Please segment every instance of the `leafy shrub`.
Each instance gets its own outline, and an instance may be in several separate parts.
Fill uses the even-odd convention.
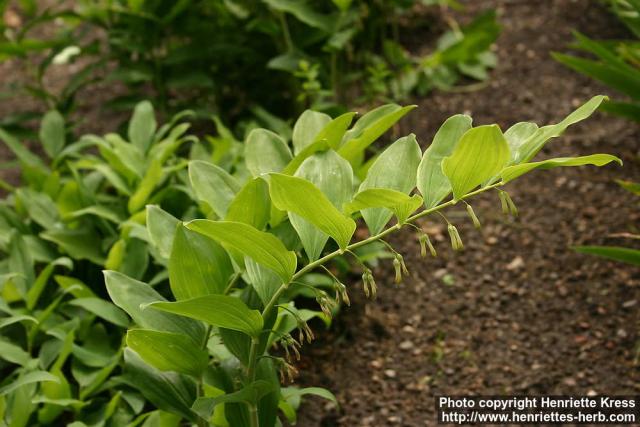
[[[190,198],[180,192],[178,174],[184,161],[175,155],[183,144],[194,139],[184,135],[189,125],[175,121],[157,129],[151,104],[144,102],[138,105],[129,126],[128,142],[115,133],[100,137],[88,135],[73,143],[60,113],[53,111],[45,115],[39,132],[45,159],[38,157],[7,132],[0,129],[0,137],[13,151],[21,164],[22,184],[17,188],[4,182],[9,195],[0,202],[0,379],[0,418],[12,426],[59,424],[70,417],[90,425],[96,422],[124,425],[143,409],[144,398],[119,379],[124,331],[129,324],[128,316],[108,300],[101,273],[106,267],[155,284],[165,279],[167,271],[160,265],[154,265],[144,226],[146,202],[162,203],[176,214],[183,214]]]
[[[637,39],[640,35],[640,3],[636,0],[607,0],[614,12],[632,33],[636,40],[615,40],[597,41],[577,32],[575,33],[576,41],[571,47],[596,57],[593,59],[588,59],[576,56],[557,53],[552,54],[555,59],[567,66],[583,74],[600,81],[630,98],[632,100],[611,102],[603,106],[606,111],[637,121],[640,121],[640,52]]]
[[[28,56],[33,53],[43,54],[25,90],[44,101],[49,109],[56,109],[65,115],[73,110],[78,89],[95,82],[96,77],[108,70],[107,80],[123,82],[129,89],[120,96],[109,100],[112,106],[130,108],[139,100],[150,98],[162,111],[179,111],[185,106],[206,114],[215,112],[231,123],[250,114],[261,116],[265,110],[282,117],[295,116],[306,107],[335,111],[343,109],[339,104],[353,98],[353,90],[347,90],[360,82],[364,99],[401,99],[414,92],[424,93],[433,88],[450,88],[462,75],[483,80],[496,60],[489,50],[499,31],[494,14],[485,14],[466,27],[457,26],[442,36],[434,52],[424,57],[415,57],[404,50],[396,35],[399,19],[420,1],[337,1],[303,2],[287,0],[262,0],[162,1],[146,2],[81,0],[69,11],[62,6],[38,12],[21,28],[9,28],[0,35],[0,59]],[[73,61],[78,70],[61,91],[54,92],[44,84],[44,76],[51,66]],[[37,37],[39,26],[54,21],[66,23],[51,38],[41,40]],[[6,118],[4,126],[25,117]]]
[[[333,119],[321,113],[307,110],[295,124],[291,147],[283,137],[264,129],[255,129],[246,137],[244,163],[251,176],[240,181],[213,164],[195,160],[188,165],[192,189],[208,219],[180,220],[156,206],[147,206],[147,229],[155,252],[166,257],[172,301],[166,299],[149,285],[118,272],[105,271],[106,287],[113,302],[129,314],[137,326],[128,330],[124,352],[125,370],[130,381],[153,405],[199,425],[264,426],[280,425],[278,409],[291,421],[295,421],[295,411],[303,394],[315,394],[334,400],[328,390],[284,387],[286,380],[296,374],[292,362],[303,342],[313,339],[309,318],[331,315],[334,305],[348,301],[348,288],[336,278],[329,289],[315,286],[307,276],[340,257],[352,257],[361,268],[364,292],[374,298],[377,286],[372,272],[352,251],[378,241],[409,224],[416,229],[424,254],[436,251],[425,232],[413,224],[416,220],[463,202],[474,224],[480,224],[467,200],[480,193],[496,190],[506,212],[516,214],[515,204],[501,186],[535,169],[592,164],[601,166],[620,159],[606,154],[532,161],[547,141],[562,134],[567,127],[590,116],[605,98],[595,97],[558,124],[541,127],[523,121],[503,133],[497,125],[472,126],[468,115],[453,116],[442,125],[429,148],[423,153],[413,134],[396,140],[368,165],[363,159],[365,149],[409,110],[395,106],[383,106],[361,117],[353,126],[351,112]],[[323,314],[297,307],[294,298],[302,288],[314,295]],[[393,264],[398,282],[407,271],[402,255],[393,251]],[[456,227],[447,220],[453,249],[464,248]],[[353,241],[358,219],[362,218],[371,236]],[[452,192],[452,200],[443,201]],[[272,351],[277,344],[282,351]]]

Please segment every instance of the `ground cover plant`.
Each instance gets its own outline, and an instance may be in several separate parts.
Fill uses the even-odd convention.
[[[604,110],[636,121],[640,120],[640,50],[638,43],[638,37],[640,37],[640,3],[636,0],[607,0],[606,2],[622,23],[628,28],[634,39],[624,40],[594,40],[579,32],[575,33],[576,42],[571,47],[594,58],[585,58],[580,56],[556,53],[552,54],[555,59],[578,72],[600,81],[629,98],[628,100],[622,99],[611,102],[604,106]]]
[[[251,175],[241,182],[214,165],[199,161],[189,162],[189,180],[209,219],[181,220],[152,205],[147,208],[147,228],[155,249],[167,257],[172,302],[146,284],[117,272],[105,271],[105,281],[111,299],[131,316],[136,326],[128,330],[124,352],[125,368],[133,385],[155,406],[199,425],[278,426],[280,413],[292,423],[302,395],[316,394],[332,400],[330,392],[316,388],[299,389],[283,386],[295,373],[294,361],[303,342],[314,339],[308,322],[321,314],[297,307],[295,298],[302,289],[314,296],[325,318],[336,304],[349,301],[349,289],[336,278],[330,288],[320,288],[305,279],[315,269],[331,272],[326,266],[336,258],[350,257],[361,270],[363,290],[367,296],[375,297],[377,286],[373,274],[351,251],[383,239],[403,227],[415,227],[424,254],[437,254],[426,233],[412,224],[416,219],[439,212],[446,219],[452,247],[461,251],[464,245],[456,227],[440,212],[450,206],[464,202],[471,221],[481,226],[469,202],[475,194],[496,190],[505,213],[518,214],[515,204],[501,186],[533,170],[590,164],[601,166],[620,159],[606,154],[532,161],[545,143],[563,133],[568,126],[590,116],[605,98],[595,97],[557,124],[538,128],[534,123],[520,122],[503,133],[497,125],[472,126],[470,116],[460,115],[447,119],[424,154],[412,134],[396,140],[368,165],[362,158],[367,147],[411,108],[387,106],[364,115],[350,129],[352,113],[332,119],[312,110],[304,113],[296,124],[291,147],[280,136],[262,128],[252,131],[245,142],[245,164]],[[390,247],[397,282],[408,271],[402,256]],[[369,237],[352,239],[360,216],[369,232]]]
[[[176,176],[181,161],[176,154],[182,145],[195,139],[185,135],[189,125],[176,120],[157,128],[151,103],[143,102],[136,107],[125,139],[115,133],[100,137],[90,134],[74,142],[61,115],[55,110],[44,116],[39,133],[41,146],[32,152],[6,131],[0,129],[0,138],[16,155],[22,171],[21,185],[16,187],[2,180],[2,189],[9,193],[0,203],[0,331],[0,375],[1,379],[0,418],[10,426],[57,424],[72,419],[91,425],[126,425],[145,404],[142,396],[116,379],[120,371],[124,330],[129,324],[127,316],[109,301],[102,282],[102,269],[109,268],[155,283],[166,277],[166,270],[152,262],[154,254],[145,240],[144,221],[146,203],[164,203],[166,208],[180,215],[189,205],[180,194]],[[44,159],[34,153],[44,151]],[[38,381],[47,381],[38,389]]]
[[[68,3],[60,2],[41,10],[35,2],[27,2],[19,9],[10,1],[0,6],[13,13],[19,23],[4,26],[0,35],[0,60],[23,59],[25,82],[17,89],[42,101],[48,109],[56,109],[66,116],[77,109],[77,92],[98,82],[122,83],[126,87],[104,101],[115,108],[131,108],[141,99],[151,99],[158,110],[171,114],[187,107],[205,115],[218,114],[228,123],[235,124],[241,118],[266,116],[295,117],[306,108],[344,112],[346,102],[359,96],[359,102],[400,101],[413,92],[423,94],[434,88],[449,89],[463,77],[484,80],[496,61],[489,48],[499,34],[499,28],[494,13],[482,14],[469,25],[461,26],[449,18],[451,29],[444,34],[430,54],[417,56],[405,50],[399,36],[401,25],[417,8],[450,2],[414,1],[339,1],[301,2],[274,0],[115,2],[84,0],[70,8]],[[61,88],[53,88],[47,83],[49,74],[72,65],[74,70]],[[18,128],[35,115],[31,111],[2,118],[1,126]]]

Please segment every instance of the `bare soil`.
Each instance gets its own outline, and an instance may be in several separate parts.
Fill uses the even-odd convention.
[[[640,130],[637,125],[599,112],[593,118],[571,128],[563,137],[548,144],[540,158],[606,152],[616,154],[625,161],[624,167],[570,168],[533,173],[506,188],[521,210],[516,221],[502,216],[497,194],[482,195],[473,204],[485,227],[479,232],[472,227],[463,208],[450,209],[446,216],[458,226],[466,247],[462,254],[450,250],[444,221],[434,216],[422,225],[437,237],[438,259],[421,259],[416,239],[409,229],[391,241],[404,255],[411,274],[401,285],[394,286],[390,261],[375,272],[380,291],[377,301],[365,300],[355,276],[352,285],[353,306],[343,311],[330,331],[304,350],[298,382],[302,386],[320,385],[336,392],[340,408],[311,397],[301,406],[298,427],[359,426],[426,426],[435,424],[434,395],[639,394],[640,369],[637,363],[639,336],[640,273],[637,268],[575,253],[570,246],[585,244],[634,245],[634,241],[614,236],[620,232],[638,232],[640,213],[637,200],[616,185],[615,179],[640,179],[638,160]],[[518,121],[555,123],[594,94],[612,94],[604,87],[561,66],[548,55],[551,50],[567,50],[573,28],[595,38],[625,37],[624,28],[595,0],[484,0],[465,3],[472,10],[497,7],[504,30],[497,44],[499,64],[486,88],[468,93],[439,93],[415,101],[421,107],[404,121],[405,130],[416,133],[421,144],[426,147],[441,123],[451,115],[465,111],[473,116],[476,124],[499,123],[504,129]]]

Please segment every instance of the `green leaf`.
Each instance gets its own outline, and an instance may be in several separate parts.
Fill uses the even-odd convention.
[[[568,127],[589,117],[595,112],[602,102],[608,99],[607,97],[600,95],[594,97],[570,114],[558,124],[541,127],[532,135],[519,145],[517,151],[511,153],[511,164],[516,164],[529,161],[539,152],[548,140],[560,136]]]
[[[290,13],[302,22],[312,27],[323,30],[328,33],[332,33],[336,22],[332,16],[319,13],[314,10],[307,2],[296,0],[263,0],[267,5],[276,10],[282,12]]]
[[[635,99],[640,99],[640,71],[631,67],[621,67],[617,64],[606,61],[606,62],[588,59],[557,53],[552,53],[553,59],[578,72],[600,81],[614,89],[619,91]]]
[[[0,388],[0,396],[3,396],[15,390],[24,385],[29,384],[43,382],[58,382],[60,381],[58,377],[47,372],[43,371],[33,371],[25,374],[21,376],[14,381]]]
[[[418,106],[413,105],[403,107],[395,106],[391,109],[386,109],[384,114],[377,116],[371,123],[367,122],[367,126],[358,134],[355,135],[348,133],[345,137],[353,135],[352,139],[349,139],[339,148],[338,153],[346,159],[352,164],[356,161],[363,152],[369,146],[405,115]],[[377,111],[375,110],[369,113],[369,115]],[[365,119],[365,115],[359,122]]]
[[[371,188],[362,191],[355,195],[352,201],[344,206],[344,210],[350,215],[354,212],[369,208],[380,207],[391,209],[397,217],[400,224],[404,223],[411,214],[423,203],[423,199],[419,195],[410,196],[404,193],[394,190],[389,189]]]
[[[235,403],[239,402],[248,403],[255,403],[263,397],[273,391],[275,388],[273,384],[264,380],[258,380],[250,384],[235,392],[214,397],[202,397],[197,399],[192,406],[193,410],[205,419],[209,419],[217,405],[223,403]]]
[[[338,401],[333,393],[326,389],[318,387],[299,388],[293,387],[287,387],[282,390],[282,396],[285,400],[289,401],[293,399],[298,399],[305,395],[313,395],[321,397],[332,402],[336,405],[338,405]],[[299,405],[295,405],[296,408]]]
[[[45,114],[42,120],[39,132],[39,137],[45,151],[50,158],[54,158],[65,146],[65,124],[63,116],[56,110],[51,110]]]
[[[504,136],[507,141],[512,157],[512,161],[514,161],[517,154],[524,143],[537,132],[539,128],[536,123],[528,122],[519,122],[510,127],[504,134]]]
[[[396,141],[385,150],[381,154],[371,166],[359,189],[361,191],[372,188],[384,188],[394,190],[408,194],[416,187],[416,176],[422,153],[414,135],[411,134]],[[368,208],[361,212],[371,234],[377,234],[382,230],[393,214],[391,210],[384,208]]]
[[[331,118],[329,115],[311,110],[306,110],[300,115],[293,128],[292,141],[295,155],[299,154],[302,150],[316,141],[316,137],[319,133],[327,124],[331,122]]]
[[[131,196],[128,202],[128,209],[131,214],[135,214],[143,208],[154,190],[163,179],[165,175],[161,163],[157,161],[153,161],[145,173],[136,190]]]
[[[215,213],[219,218],[225,218],[229,206],[236,194],[241,189],[241,185],[234,178],[221,168],[213,164],[202,161],[191,161],[189,164],[189,177],[197,198],[201,201],[206,203]]]
[[[39,323],[37,319],[31,316],[27,315],[14,315],[16,316],[11,316],[3,318],[0,318],[0,329],[7,326],[20,322],[27,321],[37,324]]]
[[[224,246],[244,254],[260,264],[272,270],[282,279],[287,284],[295,272],[297,264],[297,259],[295,253],[287,250],[281,241],[271,234],[260,231],[249,225],[243,223],[227,221],[194,220],[186,224],[187,228],[207,236],[217,241]]]
[[[283,210],[297,214],[311,223],[323,232],[332,237],[341,248],[345,248],[349,243],[356,227],[355,221],[341,213],[316,186],[304,179],[280,174],[271,174],[269,185],[272,201],[277,208]]]
[[[330,150],[322,153],[318,153],[307,159],[302,163],[295,175],[310,182],[318,188],[337,209],[341,209],[344,203],[350,200],[353,190],[353,174],[350,164],[334,151]],[[290,221],[302,241],[306,253],[311,261],[318,259],[329,237],[327,234],[302,217],[294,213],[289,213]]]
[[[171,290],[177,300],[183,300],[213,294],[222,294],[233,271],[233,267],[230,259],[225,249],[213,240],[183,226],[179,225],[176,231],[168,267]]]
[[[627,191],[628,191],[637,196],[640,196],[640,183],[631,181],[623,180],[616,180],[617,184],[621,187]]]
[[[577,252],[585,254],[594,255],[605,258],[638,266],[640,266],[640,250],[625,247],[605,246],[578,246],[572,248]]]
[[[80,307],[92,313],[101,318],[121,327],[126,328],[130,325],[128,319],[124,312],[110,302],[97,298],[77,298],[69,301],[69,304],[75,306]]]
[[[73,259],[86,259],[98,265],[103,265],[105,261],[104,255],[102,253],[98,244],[95,243],[101,240],[95,233],[86,229],[78,228],[80,229],[72,229],[50,230],[40,233],[40,237],[44,239],[52,242],[58,245]]]
[[[445,121],[436,134],[431,144],[424,153],[417,172],[417,186],[424,200],[425,207],[428,209],[435,207],[451,192],[451,186],[447,178],[442,171],[442,160],[453,152],[463,134],[472,128],[472,118],[466,115],[454,115]]]
[[[104,271],[105,281],[109,296],[116,305],[126,311],[136,324],[144,328],[186,334],[190,336],[195,342],[202,342],[206,330],[201,323],[179,316],[152,310],[143,310],[140,305],[166,300],[162,296],[147,284],[130,278],[120,273],[113,271]]]
[[[38,300],[56,266],[63,266],[70,270],[73,268],[73,263],[71,259],[64,257],[53,260],[43,269],[42,269],[30,288],[27,293],[25,301],[28,309],[31,310],[35,307]]]
[[[315,137],[314,142],[325,140],[330,148],[337,149],[343,138],[356,113],[352,112],[347,112],[337,117],[325,125]]]
[[[211,325],[216,327],[229,329],[241,332],[253,337],[258,337],[262,331],[263,323],[261,314],[256,310],[250,310],[239,298],[223,295],[210,295],[177,302],[159,302],[150,304],[149,307],[154,309],[176,314],[203,321]]]
[[[41,159],[36,155],[30,152],[27,147],[14,137],[3,129],[0,127],[0,139],[2,140],[18,159],[21,163],[37,168],[44,168],[46,169]]]
[[[178,414],[182,417],[195,423],[198,417],[191,409],[191,405],[196,398],[196,384],[188,377],[172,372],[162,372],[145,363],[137,353],[129,348],[124,349],[125,371],[123,378],[126,384],[140,391],[146,399],[159,409]]]
[[[193,340],[186,335],[159,331],[139,329],[132,329],[127,332],[126,343],[131,348],[147,363],[161,371],[173,371],[199,377],[207,366],[209,358],[207,351],[198,346]]]
[[[442,161],[442,170],[450,181],[455,199],[459,200],[476,187],[486,182],[500,173],[510,159],[509,147],[498,125],[485,125],[468,130],[463,136],[451,155]]]
[[[132,118],[129,123],[128,132],[129,141],[142,152],[146,152],[152,142],[157,126],[153,106],[149,101],[142,101],[136,105]]]
[[[271,270],[257,263],[247,256],[245,259],[246,278],[251,285],[255,290],[263,304],[267,304],[278,289],[282,283],[280,277]]]
[[[255,178],[248,181],[242,189],[238,193],[229,206],[225,220],[245,223],[251,225],[257,229],[262,231],[269,221],[271,210],[271,203],[269,197],[269,191],[267,183],[262,178]]]
[[[167,260],[170,256],[172,247],[177,226],[180,221],[172,215],[155,205],[147,205],[147,209],[146,222],[148,234],[152,244],[157,248],[160,255]]]
[[[563,167],[589,165],[602,166],[614,161],[622,165],[622,160],[614,156],[607,154],[595,154],[586,156],[562,158],[554,158],[538,162],[524,163],[508,167],[502,170],[500,174],[504,183],[506,183],[514,179],[535,169],[549,169],[557,167]]]
[[[31,358],[29,354],[19,346],[1,338],[0,339],[0,359],[4,359],[8,362],[16,364],[23,366],[27,365]]]
[[[245,143],[245,159],[247,168],[255,178],[267,173],[282,171],[292,159],[292,155],[284,139],[272,132],[265,129],[254,129],[249,134]]]

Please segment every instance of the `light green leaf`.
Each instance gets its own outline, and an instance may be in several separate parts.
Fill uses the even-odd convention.
[[[616,261],[623,262],[640,267],[640,250],[625,247],[605,246],[578,246],[572,248],[577,252],[585,254],[594,255]]]
[[[202,161],[191,161],[189,164],[189,177],[197,198],[201,201],[206,203],[215,213],[219,218],[225,218],[229,206],[236,194],[241,189],[241,185],[234,178],[221,168],[213,164]]]
[[[313,395],[321,397],[332,402],[336,405],[338,405],[338,401],[333,393],[326,389],[318,387],[299,388],[293,387],[287,387],[282,389],[282,398],[288,401],[292,399],[298,399],[305,395]],[[296,408],[299,405],[295,405]]]
[[[450,181],[455,199],[460,199],[476,187],[484,183],[499,174],[509,161],[510,157],[509,147],[498,125],[485,125],[468,130],[463,136],[451,155],[442,161],[442,170]]]
[[[451,186],[447,178],[442,171],[442,160],[453,152],[463,134],[472,128],[472,118],[466,115],[454,115],[445,121],[436,134],[431,144],[424,153],[417,172],[417,186],[424,200],[425,207],[429,209],[434,207],[440,203],[451,191]]]
[[[21,376],[14,381],[0,388],[0,396],[3,396],[15,390],[24,385],[29,384],[43,382],[58,382],[60,381],[58,377],[47,372],[43,371],[33,371],[25,374]]]
[[[16,364],[23,366],[27,365],[31,358],[29,354],[19,346],[1,338],[0,339],[0,359],[4,359],[8,362]]]
[[[362,129],[361,133],[355,135],[348,133],[344,136],[347,137],[353,135],[352,139],[349,139],[339,148],[338,153],[346,159],[352,164],[356,161],[366,148],[376,140],[390,128],[399,120],[410,111],[418,106],[412,105],[403,107],[395,106],[396,108],[385,110],[385,114],[376,117],[374,121]],[[359,120],[364,120],[366,116]],[[375,110],[369,113],[373,113]]]
[[[134,145],[142,152],[146,152],[152,142],[157,126],[153,107],[151,103],[147,101],[142,101],[136,105],[132,118],[129,123],[128,132],[129,141]]]
[[[146,223],[148,234],[152,244],[157,248],[159,253],[163,258],[168,259],[170,256],[176,228],[180,221],[172,215],[155,205],[147,205],[146,209]]]
[[[0,318],[0,329],[7,326],[20,322],[27,321],[31,322],[35,324],[39,323],[37,319],[31,316],[27,315],[17,315],[8,317],[2,318]]]
[[[272,132],[265,129],[254,129],[249,134],[245,143],[245,159],[247,168],[255,178],[266,173],[279,172],[283,170],[292,159],[292,155],[284,139]]]
[[[28,309],[31,310],[35,307],[38,300],[56,266],[63,266],[70,270],[73,268],[73,262],[70,258],[62,257],[50,262],[45,268],[41,270],[33,284],[27,293],[25,301]]]
[[[225,220],[245,223],[251,225],[257,229],[262,231],[269,221],[271,210],[271,203],[269,197],[269,192],[267,183],[262,178],[255,178],[248,181],[242,189],[238,193],[229,206]]]
[[[136,213],[143,208],[153,191],[164,178],[163,168],[159,161],[153,161],[145,173],[136,190],[130,198],[128,202],[128,209],[131,214]]]
[[[126,328],[129,326],[129,321],[125,313],[113,304],[100,298],[77,298],[69,301],[69,304],[82,308],[96,315],[101,318],[121,327]]]
[[[127,332],[126,343],[131,348],[147,363],[161,371],[173,371],[199,377],[207,366],[209,358],[206,350],[204,350],[186,335],[159,331],[139,329],[132,329]]]
[[[45,151],[50,158],[54,158],[64,147],[66,138],[65,135],[65,124],[63,116],[56,110],[51,110],[45,114],[42,120],[39,132],[39,137]]]
[[[549,169],[557,167],[564,167],[588,165],[602,166],[612,162],[616,162],[622,165],[622,161],[618,158],[612,155],[606,154],[594,154],[592,155],[578,157],[556,158],[550,159],[538,162],[523,163],[508,167],[502,170],[500,174],[504,183],[506,183],[514,179],[535,169]]]
[[[355,221],[341,213],[316,186],[304,179],[280,174],[271,174],[269,185],[272,201],[277,208],[299,215],[333,238],[340,247],[344,248],[348,245],[356,227]]]
[[[148,307],[154,309],[176,314],[205,322],[216,327],[229,329],[241,332],[253,337],[258,337],[262,331],[263,325],[262,317],[259,311],[255,310],[250,310],[239,298],[223,295],[210,295],[177,302],[158,302],[147,305]]]
[[[423,203],[423,199],[417,195],[410,196],[404,193],[394,190],[389,189],[371,188],[362,191],[355,195],[352,201],[346,204],[344,208],[345,212],[350,215],[354,212],[369,208],[378,207],[384,207],[392,210],[398,219],[399,224],[404,223],[409,216]]]
[[[224,246],[240,252],[273,271],[287,284],[296,270],[297,260],[295,253],[287,250],[281,241],[271,234],[260,231],[249,225],[237,222],[227,221],[194,220],[186,224],[187,228],[207,236],[217,241]]]
[[[511,154],[511,164],[516,164],[529,161],[539,152],[548,140],[560,136],[568,127],[589,117],[595,112],[602,102],[608,99],[606,96],[599,95],[594,97],[570,114],[558,124],[541,127],[536,132],[521,143],[517,151]]]
[[[528,122],[519,122],[510,127],[504,134],[506,140],[509,146],[512,158],[513,163],[520,150],[522,145],[540,129],[536,123]]]
[[[335,150],[340,144],[344,136],[356,113],[352,112],[347,112],[337,117],[325,125],[322,129],[315,137],[314,142],[322,140],[326,140],[329,147]]]
[[[112,271],[104,271],[105,281],[109,296],[114,303],[128,313],[135,323],[143,328],[187,334],[196,342],[202,342],[206,330],[201,323],[175,315],[152,310],[142,310],[140,305],[166,300],[162,296],[147,284],[130,278],[118,272]]]
[[[67,213],[63,217],[64,220],[71,220],[79,218],[86,215],[90,215],[107,220],[119,225],[125,220],[118,212],[114,210],[104,206],[97,205],[93,205]]]
[[[322,153],[318,153],[305,160],[294,176],[307,180],[317,187],[337,209],[341,209],[342,205],[350,200],[353,189],[353,174],[350,164],[334,151],[330,150]],[[290,221],[302,241],[306,253],[311,261],[318,259],[329,237],[327,234],[299,215],[290,212]]]
[[[305,148],[315,142],[318,134],[327,124],[331,122],[331,117],[327,114],[310,110],[305,110],[297,120],[293,128],[292,141],[294,150],[294,154],[298,154]]]
[[[394,190],[408,194],[416,187],[416,175],[418,166],[421,160],[421,151],[414,134],[411,134],[396,141],[381,154],[371,166],[359,189],[361,191],[372,188],[384,188]],[[371,233],[376,234],[382,230],[393,214],[391,210],[384,208],[369,208],[362,211],[363,217]]]
[[[294,157],[281,172],[286,175],[290,175],[294,174],[302,163],[309,157],[316,153],[325,151],[329,149],[329,145],[326,140],[319,140],[307,146]]]
[[[196,232],[179,225],[176,231],[168,267],[171,290],[177,300],[183,300],[206,295],[223,293],[230,276],[234,273],[231,261],[226,251],[215,241]]]
[[[283,282],[280,277],[271,270],[262,266],[249,257],[245,257],[246,279],[255,290],[263,304],[267,304]]]

